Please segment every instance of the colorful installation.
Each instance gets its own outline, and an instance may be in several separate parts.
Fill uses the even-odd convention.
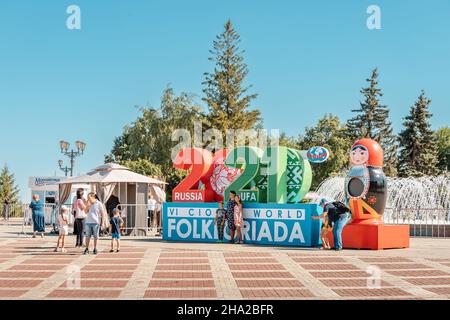
[[[409,247],[409,225],[384,225],[382,217],[386,206],[387,196],[387,180],[383,170],[383,162],[384,154],[382,148],[376,141],[369,139],[359,139],[352,147],[350,153],[350,160],[351,168],[346,179],[345,186],[345,190],[348,201],[353,217],[352,223],[345,228],[343,235],[344,244],[346,248],[370,249],[376,250],[392,248],[405,248]]]
[[[218,207],[216,202],[228,199],[230,191],[236,191],[240,196],[244,204],[244,239],[245,243],[290,246],[319,246],[321,221],[312,220],[311,216],[320,214],[323,210],[316,204],[299,204],[310,189],[312,180],[312,171],[310,163],[321,163],[329,159],[330,153],[325,147],[314,147],[307,152],[285,147],[276,146],[263,149],[250,146],[242,146],[230,150],[226,149],[218,151],[214,154],[209,151],[198,148],[187,148],[179,152],[173,167],[190,171],[189,175],[173,191],[173,203],[166,203],[163,210],[164,230],[164,240],[174,241],[215,242],[218,236],[214,224],[215,213]],[[345,190],[353,218],[353,222],[344,228],[343,241],[346,248],[372,249],[403,248],[409,247],[409,225],[385,225],[382,219],[387,199],[387,180],[383,170],[383,150],[378,143],[370,139],[360,139],[351,147],[350,160],[351,167],[345,182]],[[225,238],[229,240],[229,233],[226,227]]]
[[[311,188],[312,172],[308,159],[303,155],[307,152],[285,147],[268,147],[264,149],[248,146],[244,146],[228,150],[221,150],[213,154],[209,151],[198,148],[188,148],[181,151],[175,159],[174,167],[190,171],[189,175],[173,190],[173,203],[165,203],[163,211],[164,239],[171,241],[216,242],[218,237],[214,222],[215,213],[218,207],[217,201],[228,200],[230,191],[236,191],[244,203],[244,220],[243,235],[245,243],[290,246],[319,246],[320,221],[312,220],[311,216],[319,214],[321,209],[317,204],[298,204]],[[226,227],[225,238],[229,238],[229,232]]]

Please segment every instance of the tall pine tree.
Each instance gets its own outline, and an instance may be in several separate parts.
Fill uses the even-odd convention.
[[[385,155],[385,166],[384,171],[389,176],[395,176],[397,173],[397,138],[393,132],[392,124],[389,119],[389,107],[380,103],[380,99],[383,95],[381,90],[378,86],[378,69],[374,69],[371,74],[371,78],[366,80],[370,85],[360,91],[364,96],[364,101],[360,103],[360,108],[351,111],[357,114],[347,122],[347,133],[350,139],[355,140],[361,138],[370,138],[376,140],[383,147]]]
[[[438,161],[439,159],[438,167],[440,170],[446,172],[450,171],[450,127],[446,126],[436,130],[435,135],[437,143],[438,153]]]
[[[399,169],[399,174],[404,177],[411,176],[435,175],[439,173],[437,166],[438,160],[437,149],[437,143],[429,121],[432,115],[428,109],[432,99],[427,98],[423,90],[418,99],[410,109],[410,113],[405,119],[403,124],[404,128],[399,137],[400,146]]]
[[[19,189],[15,182],[14,174],[11,173],[6,163],[0,173],[0,204],[3,204],[6,199],[10,204],[14,204],[18,203],[19,199]]]
[[[249,110],[252,100],[256,99],[258,94],[246,94],[250,87],[245,85],[245,80],[249,71],[247,66],[244,62],[243,53],[245,52],[239,48],[240,40],[240,36],[233,27],[229,19],[225,25],[225,31],[219,35],[213,43],[213,50],[209,51],[212,55],[209,60],[215,62],[214,73],[205,73],[205,80],[202,84],[206,87],[202,90],[205,95],[203,99],[207,104],[209,109],[208,120],[211,127],[219,130],[224,133],[228,129],[242,129],[244,130],[253,129],[259,126],[261,122],[261,115],[259,110]]]

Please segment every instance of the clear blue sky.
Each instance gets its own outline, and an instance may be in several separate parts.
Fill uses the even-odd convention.
[[[332,112],[345,119],[349,117],[351,108],[357,106],[361,98],[359,91],[372,68],[379,67],[385,103],[391,107],[395,131],[401,130],[401,121],[423,88],[432,99],[433,128],[449,125],[450,87],[450,0],[412,1],[351,0],[343,1],[263,1],[259,0],[195,1],[132,0],[124,1],[99,1],[77,0],[66,1],[2,0],[0,6],[0,107],[2,118],[0,129],[0,164],[7,163],[16,175],[24,197],[28,197],[27,177],[34,175],[55,175],[59,158],[58,141],[62,138],[72,142],[80,138],[89,144],[86,155],[77,162],[76,174],[83,173],[101,163],[124,125],[135,119],[138,113],[133,106],[146,104],[157,106],[163,89],[170,82],[177,92],[186,91],[201,94],[203,72],[213,69],[208,60],[208,52],[216,35],[222,31],[224,22],[230,17],[241,36],[250,72],[248,80],[260,96],[254,105],[262,110],[267,128],[278,128],[294,136],[313,124],[326,112]],[[82,14],[82,31],[71,31],[66,28],[66,8],[73,3],[81,7]],[[382,14],[382,30],[368,30],[366,26],[367,8],[371,4],[380,5]]]

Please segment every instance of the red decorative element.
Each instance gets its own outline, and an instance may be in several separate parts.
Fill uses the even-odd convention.
[[[198,190],[199,182],[207,177],[210,171],[212,165],[213,159],[211,152],[198,148],[186,148],[179,153],[174,162],[174,169],[191,170],[191,172],[173,191],[173,201],[178,202],[214,202],[214,192],[208,189],[202,190]]]
[[[369,153],[369,159],[367,164],[368,166],[377,167],[383,167],[384,159],[384,154],[383,150],[379,144],[379,143],[371,139],[365,138],[364,138],[355,142],[355,143],[352,147],[352,149],[357,146],[360,145],[366,147]]]
[[[225,166],[224,163],[229,151],[227,148],[222,150],[218,151],[214,154],[213,162],[211,168],[208,173],[209,173],[202,181],[205,185],[206,189],[214,191],[215,201],[219,202],[224,200],[224,192],[229,185],[242,173],[242,170]]]

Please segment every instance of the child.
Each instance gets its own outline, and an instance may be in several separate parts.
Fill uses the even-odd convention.
[[[112,236],[111,247],[110,253],[114,253],[114,244],[116,241],[117,245],[117,248],[116,253],[120,253],[120,248],[121,228],[124,223],[122,218],[120,216],[120,210],[116,208],[112,212],[113,217],[110,220],[110,222],[109,231]]]
[[[328,234],[331,230],[332,232],[332,224],[328,216],[326,216],[323,221],[321,233],[321,238],[323,245],[322,249],[327,250],[331,250],[331,246],[329,241]]]
[[[216,211],[215,224],[217,226],[218,236],[219,240],[218,243],[222,243],[224,240],[224,232],[226,217],[226,211],[224,208],[224,202],[220,202],[219,205],[219,209]]]
[[[68,208],[64,206],[62,207],[61,208],[61,212],[59,216],[58,215],[59,231],[59,235],[57,245],[55,252],[58,252],[60,247],[62,253],[66,253],[65,246],[65,237],[68,236],[69,228],[69,208]]]

